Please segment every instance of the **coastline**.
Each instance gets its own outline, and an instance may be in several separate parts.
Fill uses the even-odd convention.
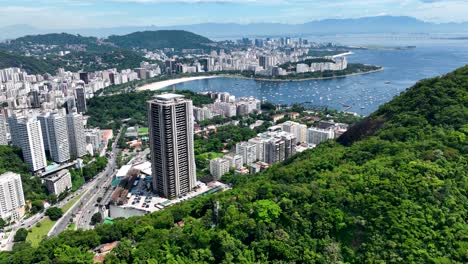
[[[222,77],[220,76],[214,75],[212,76],[204,76],[186,77],[168,80],[150,83],[136,88],[137,91],[154,90],[158,90],[163,89],[176,84],[187,82],[198,80],[216,78]]]
[[[219,77],[231,78],[248,79],[257,81],[261,81],[282,82],[296,82],[314,80],[326,80],[331,79],[344,78],[352,76],[369,74],[382,71],[386,68],[382,67],[380,69],[372,70],[373,71],[361,72],[353,73],[344,75],[327,77],[313,77],[309,78],[293,79],[273,79],[269,78],[253,77],[254,78],[247,77],[240,75],[228,75],[230,74],[216,76]]]
[[[360,72],[343,75],[339,76],[321,77],[316,77],[296,79],[276,79],[257,77],[248,77],[240,75],[226,74],[221,74],[208,76],[204,76],[186,77],[169,80],[161,81],[147,84],[140,87],[136,88],[137,91],[154,90],[158,90],[163,89],[176,84],[198,80],[218,78],[229,78],[246,79],[258,81],[283,82],[296,82],[312,80],[326,80],[331,79],[344,78],[352,76],[369,74],[385,70],[383,66],[379,69],[365,72]]]

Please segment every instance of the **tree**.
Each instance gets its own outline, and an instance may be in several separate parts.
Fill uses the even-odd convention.
[[[43,202],[40,200],[34,200],[33,202],[32,200],[31,206],[31,210],[30,210],[32,214],[35,214],[42,211],[44,208]]]
[[[98,212],[94,214],[91,219],[91,225],[95,225],[101,223],[103,219],[102,216],[103,215],[99,212]]]
[[[55,221],[62,217],[63,213],[62,209],[57,207],[51,207],[47,209],[45,215],[49,217],[51,220]]]
[[[28,234],[28,230],[24,228],[19,228],[21,229],[18,229],[14,236],[14,242],[21,242],[26,240]]]
[[[282,211],[280,207],[274,202],[270,200],[257,200],[253,205],[255,214],[257,218],[261,221],[268,223],[277,218],[278,218]]]
[[[4,228],[6,226],[7,222],[2,218],[0,218],[0,229]]]

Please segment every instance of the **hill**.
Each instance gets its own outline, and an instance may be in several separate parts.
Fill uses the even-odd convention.
[[[51,34],[35,35],[29,35],[15,39],[10,41],[11,44],[17,44],[22,43],[27,44],[29,43],[39,45],[57,45],[61,46],[77,44],[97,44],[97,38],[93,37],[85,37],[80,35],[76,35],[64,33],[49,33]]]
[[[223,193],[201,197],[146,216],[114,221],[113,225],[101,225],[90,231],[65,232],[56,238],[45,240],[36,249],[20,243],[14,252],[1,253],[2,262],[17,263],[33,263],[43,261],[58,263],[91,262],[92,254],[87,251],[100,244],[118,240],[122,242],[105,259],[112,263],[314,263],[466,263],[468,259],[467,223],[468,203],[467,195],[468,185],[468,65],[445,76],[421,81],[382,107],[359,125],[347,132],[340,142],[329,142],[302,153],[257,175],[227,175],[224,180],[234,185],[232,190]],[[184,225],[174,225],[182,220]]]
[[[206,47],[205,45],[214,42],[207,38],[190,32],[177,30],[162,30],[158,31],[151,31],[137,32],[121,36],[111,36],[105,40],[114,44],[122,48],[129,48],[127,49],[135,48],[152,49],[173,48],[178,50],[181,49],[189,49]]]
[[[25,69],[28,73],[33,74],[55,73],[56,67],[44,61],[30,57],[23,56],[0,51],[0,69],[4,68],[13,67],[17,67]]]

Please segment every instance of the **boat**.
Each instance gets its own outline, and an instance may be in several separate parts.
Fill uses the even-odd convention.
[[[388,84],[392,83],[390,82],[392,81],[386,81],[383,83]]]

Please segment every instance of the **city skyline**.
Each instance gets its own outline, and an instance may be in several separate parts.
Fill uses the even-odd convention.
[[[467,21],[465,13],[468,8],[468,2],[459,0],[413,0],[399,1],[395,0],[375,1],[330,1],[276,0],[272,1],[256,0],[180,0],[176,1],[158,0],[117,0],[95,1],[91,0],[81,1],[72,0],[62,1],[43,1],[19,0],[21,1],[5,1],[0,4],[0,27],[18,24],[34,25],[36,27],[49,29],[114,27],[119,26],[165,26],[186,25],[217,22],[246,24],[268,22],[292,24],[296,24],[332,18],[338,19],[388,15],[395,16],[410,16],[424,21],[437,23],[456,22],[463,22]]]

